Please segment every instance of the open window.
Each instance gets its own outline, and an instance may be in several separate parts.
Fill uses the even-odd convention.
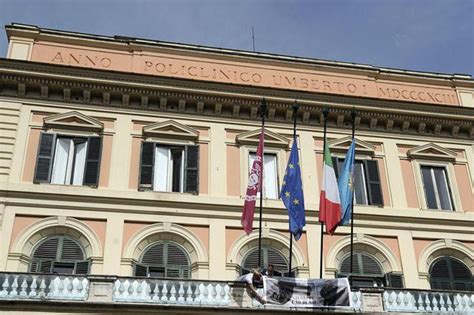
[[[90,261],[86,259],[84,250],[80,244],[71,238],[64,236],[52,236],[39,243],[34,249],[30,265],[30,272],[37,273],[77,274],[89,274]]]
[[[144,252],[141,257],[139,262],[135,266],[135,276],[147,277],[170,278],[178,278],[185,279],[190,278],[190,260],[185,250],[180,246],[171,242],[157,242],[150,245]]]
[[[183,125],[174,121],[167,121],[153,124],[143,127],[143,133],[146,140],[142,142],[139,184],[140,190],[150,190],[162,192],[174,192],[198,194],[199,182],[199,145],[194,144],[197,140],[199,132],[191,127]]]
[[[266,129],[264,135],[265,147],[263,169],[263,185],[262,189],[264,198],[269,199],[279,199],[279,186],[280,188],[279,175],[280,165],[282,161],[289,144],[289,139],[281,135]],[[241,133],[236,136],[236,141],[241,147],[241,157],[243,157],[245,167],[242,168],[242,181],[245,185],[243,193],[245,193],[245,191],[250,171],[256,156],[256,150],[258,146],[261,130],[262,129],[258,129]]]
[[[288,263],[286,258],[277,250],[266,246],[262,246],[262,259],[263,263],[262,267],[267,268],[270,263],[274,266],[274,276],[288,276]],[[259,256],[258,248],[255,248],[249,251],[242,261],[241,270],[241,275],[247,274],[253,269],[257,269],[259,266],[258,256]]]
[[[103,126],[100,122],[95,119],[76,112],[71,112],[63,114],[55,115],[49,117],[44,120],[44,125],[47,132],[41,132],[36,163],[34,183],[46,183],[68,185],[78,185],[97,186],[99,178],[99,174],[102,145],[102,138],[98,135]]]

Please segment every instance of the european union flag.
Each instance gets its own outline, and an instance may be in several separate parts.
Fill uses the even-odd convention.
[[[340,196],[341,206],[341,221],[340,225],[345,225],[350,224],[353,199],[353,178],[355,147],[355,141],[353,140],[351,145],[347,153],[344,163],[342,172],[339,177],[339,181],[338,184]]]
[[[290,231],[294,236],[295,240],[298,240],[302,234],[302,230],[305,225],[305,215],[303,191],[302,186],[301,175],[297,142],[295,136],[293,143],[289,160],[283,181],[280,197],[288,211]]]

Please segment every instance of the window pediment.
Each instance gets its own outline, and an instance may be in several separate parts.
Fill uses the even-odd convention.
[[[454,161],[457,155],[454,151],[440,146],[433,143],[429,143],[424,145],[413,148],[407,151],[407,155],[411,158],[419,158],[439,160],[443,160]]]
[[[335,139],[328,142],[331,152],[347,152],[351,144],[352,140],[353,139],[349,136],[339,139]],[[372,155],[376,152],[376,147],[370,143],[359,139],[355,137],[355,152],[361,154],[367,154]]]
[[[269,130],[265,130],[264,133],[265,146],[276,147],[287,148],[289,144],[289,139],[283,136]],[[261,129],[256,129],[256,130],[244,132],[236,136],[236,142],[240,144],[258,145]]]
[[[191,127],[184,125],[172,120],[169,120],[164,122],[156,123],[143,127],[143,134],[148,137],[164,138],[173,139],[196,140],[199,136],[199,131]]]
[[[73,111],[65,113],[57,114],[44,118],[44,124],[47,128],[64,129],[81,130],[98,131],[103,130],[104,124],[98,120],[92,117],[83,114],[76,111]]]

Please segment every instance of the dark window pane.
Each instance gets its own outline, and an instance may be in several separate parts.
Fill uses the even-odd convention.
[[[66,274],[73,274],[74,270],[74,263],[69,263],[55,262],[53,266],[53,273]]]
[[[431,171],[431,167],[423,166],[421,168],[422,175],[425,194],[427,206],[430,209],[438,209],[434,187],[432,179]]]
[[[177,149],[172,147],[171,152],[171,156],[173,168],[172,171],[172,191],[175,192],[181,192],[181,185],[182,163],[182,159],[183,149],[179,148]]]

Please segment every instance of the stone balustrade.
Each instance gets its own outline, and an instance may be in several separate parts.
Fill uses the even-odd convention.
[[[0,295],[0,299],[24,299],[33,300],[37,299],[42,300],[86,300],[88,296],[89,281],[86,277],[62,275],[46,275],[26,274],[0,273],[0,280],[1,286]]]
[[[277,307],[273,305],[263,305],[249,297],[243,284],[225,281],[212,281],[185,279],[165,279],[122,277],[93,275],[85,276],[43,274],[12,273],[2,272],[0,276],[0,301],[6,301],[19,303],[23,300],[58,301],[75,301],[83,304],[99,302],[103,305],[175,305],[179,307],[196,306],[213,308],[218,307],[232,309],[236,308],[271,309]],[[382,288],[363,288],[351,291],[351,310],[358,312],[434,313],[453,314],[474,314],[474,292],[440,291]],[[259,293],[264,294],[263,289],[259,289]],[[348,312],[348,308],[340,310]]]

